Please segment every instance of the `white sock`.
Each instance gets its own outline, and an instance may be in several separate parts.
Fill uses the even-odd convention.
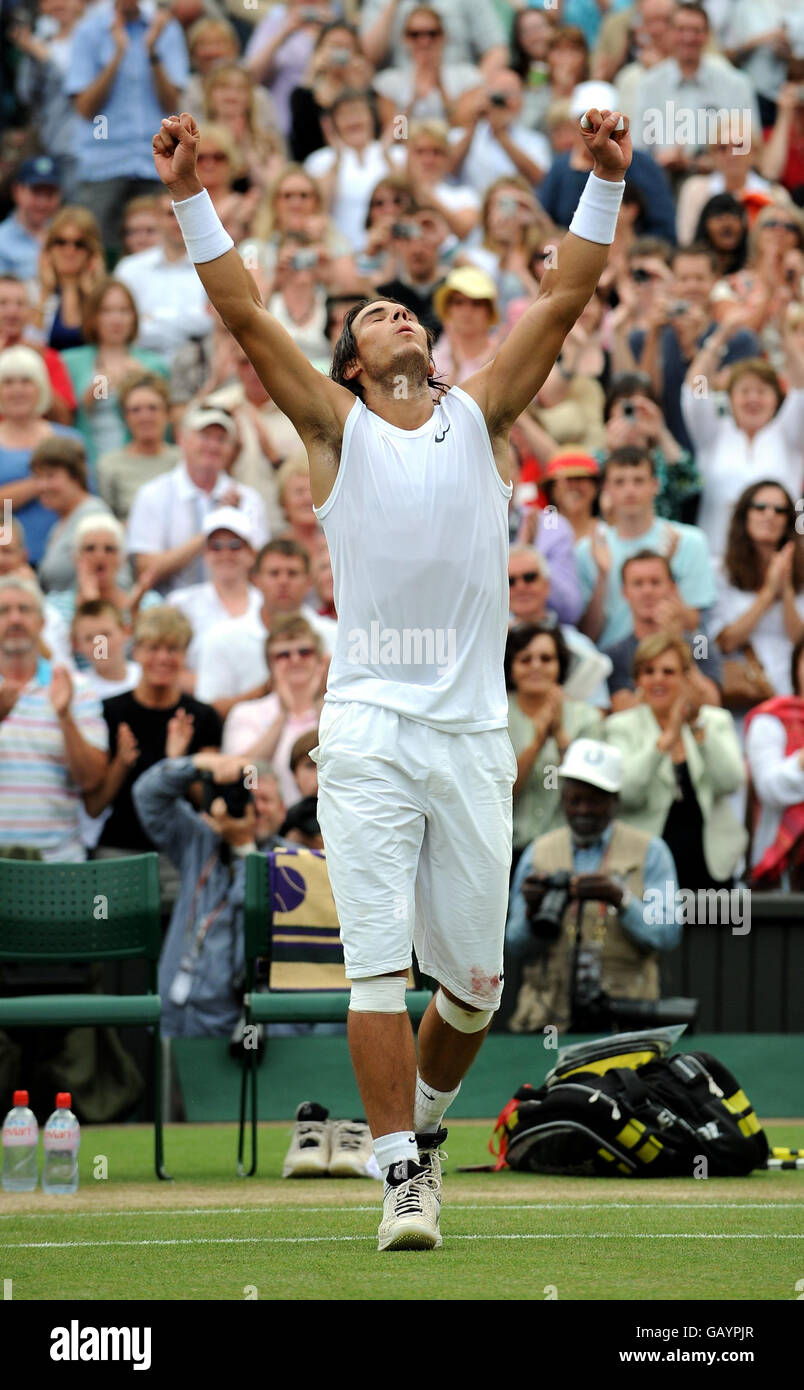
[[[411,1160],[417,1163],[418,1159],[418,1151],[414,1131],[403,1131],[380,1136],[374,1139],[373,1146],[377,1162],[382,1172],[383,1180],[387,1179],[389,1169],[398,1162]]]
[[[414,1126],[416,1133],[435,1133],[440,1127],[445,1113],[458,1094],[461,1082],[453,1091],[441,1092],[424,1082],[417,1071],[414,1107]]]

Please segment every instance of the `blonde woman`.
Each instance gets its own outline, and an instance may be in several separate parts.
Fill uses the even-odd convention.
[[[83,319],[87,303],[94,289],[105,277],[105,262],[100,230],[94,215],[87,209],[79,206],[68,206],[61,209],[49,225],[40,259],[39,282],[41,289],[39,316],[46,342],[51,348],[60,351],[83,344]]]
[[[262,191],[269,187],[286,162],[285,141],[274,127],[265,127],[260,123],[256,88],[250,75],[235,62],[219,64],[207,74],[203,82],[204,118],[205,122],[224,127],[233,139],[245,176]]]
[[[200,124],[200,140],[197,157],[198,175],[226,229],[235,241],[240,241],[248,232],[259,198],[259,189],[253,186],[248,193],[238,192],[234,186],[247,172],[246,158],[228,127],[220,122],[205,122]]]
[[[192,74],[182,95],[180,109],[191,113],[200,121],[204,111],[204,99],[203,84],[207,75],[219,65],[238,62],[240,55],[240,42],[234,26],[225,18],[210,15],[200,18],[190,27],[187,38]],[[259,86],[256,91],[257,123],[260,129],[275,129],[277,125],[276,110],[270,92],[264,86]]]
[[[23,525],[27,542],[28,556],[32,564],[38,564],[44,553],[47,537],[57,518],[56,513],[45,508],[39,500],[40,481],[31,475],[30,462],[34,451],[44,440],[59,435],[75,436],[75,432],[43,418],[51,402],[51,386],[42,356],[34,349],[23,344],[0,351],[0,487],[3,499],[11,503],[14,515]]]
[[[349,243],[337,229],[325,210],[322,193],[317,181],[300,164],[291,162],[284,166],[260,202],[253,218],[249,239],[238,248],[250,267],[257,267],[266,281],[272,283],[276,268],[280,243],[286,233],[301,232],[310,238],[310,244],[318,249],[320,258],[328,260],[339,279],[350,280],[355,276]]]
[[[322,534],[318,521],[314,514],[309,475],[309,466],[306,455],[298,453],[285,460],[276,474],[278,498],[288,524],[282,534],[283,538],[292,538],[302,545],[312,560]]]
[[[634,680],[641,703],[610,716],[604,724],[603,739],[621,749],[624,765],[619,814],[620,819],[664,840],[673,854],[680,888],[696,890],[727,886],[739,864],[747,838],[730,805],[730,797],[746,784],[742,752],[730,712],[704,703],[690,648],[684,640],[662,631],[640,641],[634,657]]]

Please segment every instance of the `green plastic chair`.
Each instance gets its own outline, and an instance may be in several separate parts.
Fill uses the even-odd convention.
[[[270,988],[263,992],[256,992],[258,958],[266,964],[269,978],[274,947],[274,904],[271,893],[271,862],[275,856],[256,853],[246,856],[246,876],[244,910],[244,933],[246,976],[244,1000],[245,1026],[285,1022],[346,1022],[350,995],[349,989],[284,989]],[[242,1058],[237,1165],[238,1176],[252,1177],[257,1170],[258,1070],[257,1048],[244,1047]],[[416,988],[407,990],[406,1003],[412,1021],[419,1022],[432,998],[430,989]],[[251,1158],[248,1170],[244,1166],[245,1136],[250,1098]],[[308,951],[299,955],[300,959],[321,960],[312,944]],[[304,854],[313,852],[299,850],[299,862],[303,863]]]
[[[157,990],[157,966],[161,945],[158,854],[149,853],[124,858],[76,863],[45,863],[0,859],[0,962],[30,963],[81,962],[144,958],[149,962],[148,992],[142,995],[58,994],[0,998],[0,1027],[143,1026],[153,1028],[155,1167],[158,1178],[167,1180],[163,1159],[160,999]]]

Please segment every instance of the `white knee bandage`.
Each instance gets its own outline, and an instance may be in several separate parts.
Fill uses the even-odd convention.
[[[351,981],[349,1010],[355,1012],[395,1014],[406,1012],[405,996],[407,985],[406,976],[379,976]]]
[[[435,996],[436,1008],[442,1019],[450,1026],[460,1033],[471,1034],[478,1032],[486,1028],[492,1020],[494,1011],[472,1011],[462,1008],[454,1002],[439,988]]]

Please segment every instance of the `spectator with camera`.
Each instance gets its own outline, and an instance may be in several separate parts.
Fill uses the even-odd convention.
[[[291,158],[299,163],[326,144],[327,114],[336,98],[346,89],[363,89],[369,85],[371,70],[362,52],[357,32],[352,25],[342,19],[335,19],[320,28],[304,80],[290,93],[290,109],[291,121],[288,137]]]
[[[694,522],[701,485],[701,479],[691,452],[680,444],[668,425],[649,376],[643,372],[624,371],[616,374],[610,381],[605,401],[606,443],[609,451],[622,447],[631,446],[650,451],[660,485],[655,504],[656,514],[669,520]],[[605,454],[601,454],[600,461],[604,462]]]
[[[561,808],[567,824],[535,839],[521,857],[512,883],[506,939],[508,949],[523,961],[522,984],[509,1028],[514,1032],[539,1032],[549,1024],[561,1030],[595,1031],[612,1026],[612,1001],[657,1001],[659,997],[658,951],[674,949],[682,934],[675,913],[676,876],[671,853],[658,837],[627,825],[618,815],[619,795],[625,777],[621,752],[586,737],[569,744],[559,768]]]
[[[612,451],[605,463],[604,479],[610,522],[599,526],[593,538],[583,538],[576,547],[578,572],[587,608],[578,626],[604,649],[630,634],[633,619],[621,588],[622,565],[628,557],[646,549],[666,555],[683,604],[682,619],[684,629],[697,632],[701,614],[715,602],[715,581],[705,534],[697,527],[663,520],[655,514],[655,500],[660,486],[653,457],[647,450],[624,446]]]
[[[163,758],[146,770],[133,788],[133,805],[146,836],[171,862],[178,877],[178,890],[159,964],[159,989],[162,1000],[162,1033],[168,1037],[228,1037],[239,1017],[244,973],[243,908],[245,889],[245,855],[257,851],[255,801],[243,778],[243,760],[204,750],[193,755]],[[201,809],[197,811],[187,798],[192,788],[200,783]]]
[[[717,327],[712,308],[712,295],[718,276],[717,255],[702,242],[675,250],[670,260],[671,278],[655,296],[644,327],[635,329],[630,335],[629,342],[635,360],[647,375],[653,389],[653,398],[659,402],[666,422],[666,432],[677,441],[679,455],[694,448],[682,414],[681,397],[685,375],[705,340]],[[721,369],[759,354],[760,346],[757,335],[744,325],[742,312],[733,308],[723,332],[722,354],[719,364]],[[665,436],[664,453],[673,447]]]
[[[489,185],[501,177],[521,175],[532,185],[540,185],[551,163],[552,155],[548,140],[541,133],[528,129],[519,119],[522,112],[522,79],[512,69],[499,69],[487,80],[485,88],[465,100],[461,128],[452,149],[453,170],[460,170],[463,179],[482,197]]]
[[[394,278],[375,287],[377,294],[398,300],[417,315],[420,322],[437,337],[443,328],[434,308],[435,293],[445,278],[441,258],[441,248],[447,236],[447,227],[442,214],[436,207],[417,206],[405,219],[393,227],[392,245],[398,256],[399,268]]]
[[[604,727],[604,739],[622,752],[621,816],[630,825],[662,837],[672,853],[680,888],[694,890],[728,888],[739,865],[747,837],[729,801],[745,784],[744,758],[730,712],[704,703],[699,678],[692,678],[692,656],[686,641],[661,631],[641,641],[634,657],[634,680],[641,697],[639,704],[610,716]]]

